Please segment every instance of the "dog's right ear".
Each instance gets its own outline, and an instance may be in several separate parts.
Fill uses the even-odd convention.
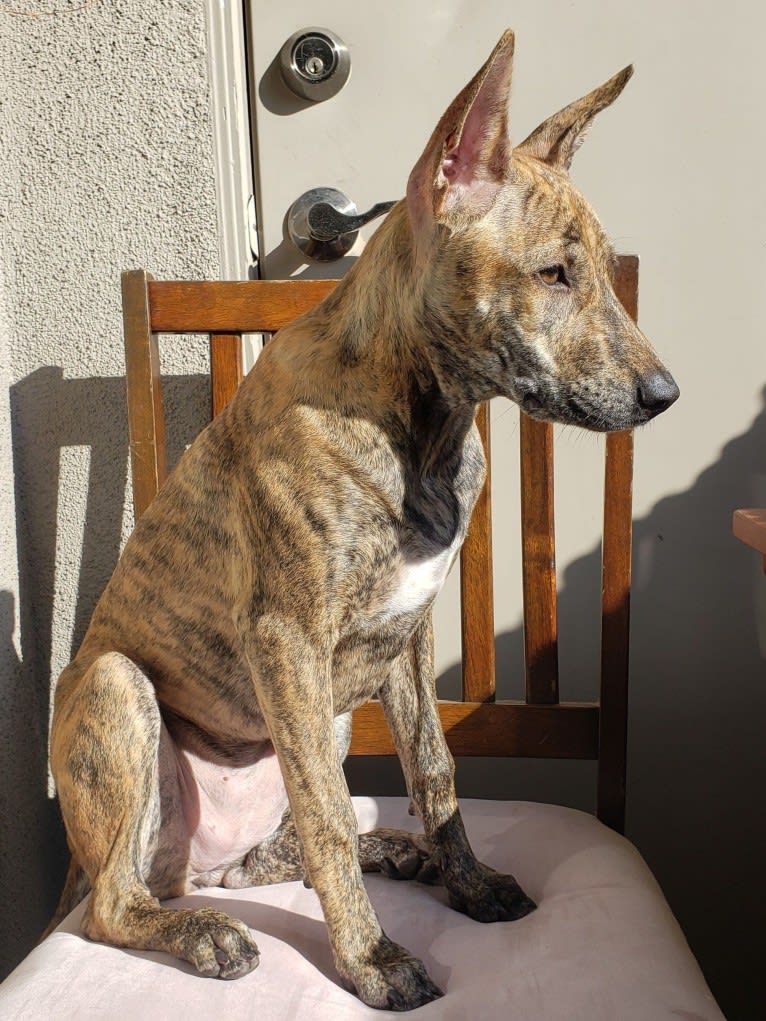
[[[407,190],[407,202],[416,239],[428,236],[437,222],[467,223],[482,216],[491,207],[508,171],[511,148],[508,136],[508,106],[514,46],[513,31],[505,32],[484,65],[445,112],[409,178]]]

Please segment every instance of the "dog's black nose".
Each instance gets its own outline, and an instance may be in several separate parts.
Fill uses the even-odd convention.
[[[680,391],[673,377],[666,371],[662,372],[658,371],[640,379],[637,390],[637,397],[639,406],[655,415],[664,411],[678,399]]]

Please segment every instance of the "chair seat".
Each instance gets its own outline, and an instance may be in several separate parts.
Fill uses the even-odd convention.
[[[498,870],[512,871],[540,908],[518,922],[482,925],[448,908],[444,889],[368,876],[365,884],[387,935],[421,958],[446,997],[419,1010],[417,1017],[515,1021],[656,1021],[681,1018],[708,1021],[723,1017],[653,876],[633,846],[587,814],[560,807],[529,803],[465,800],[460,805],[476,854]],[[340,986],[333,965],[317,896],[298,882],[248,890],[208,889],[167,903],[171,906],[215,906],[245,921],[255,931],[262,958],[257,970],[232,983],[201,977],[189,966],[161,953],[127,951],[87,941],[78,931],[84,905],[80,905],[51,936],[25,959],[0,987],[0,1015],[6,1019],[158,1019],[251,1018],[266,1021],[307,1018],[316,1021],[380,1017],[384,1013],[367,1007]],[[403,798],[354,798],[362,832],[377,826],[416,829]]]

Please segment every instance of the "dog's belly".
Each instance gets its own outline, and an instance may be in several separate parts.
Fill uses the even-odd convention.
[[[206,750],[201,754],[173,736],[163,724],[160,758],[160,774],[163,822],[161,844],[167,854],[185,857],[186,889],[217,885],[228,867],[242,858],[278,828],[288,807],[288,799],[278,760],[272,744],[265,741],[239,753],[236,760],[231,760]]]

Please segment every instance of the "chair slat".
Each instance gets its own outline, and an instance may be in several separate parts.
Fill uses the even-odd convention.
[[[219,414],[234,395],[242,381],[243,375],[242,352],[242,335],[237,333],[229,334],[212,333],[210,337],[211,395],[212,413],[213,417]]]
[[[149,300],[153,331],[160,332],[244,333],[274,332],[311,309],[337,286],[338,280],[291,280],[287,281],[236,281],[222,282],[200,281],[158,281],[149,283]]]
[[[639,258],[635,255],[619,255],[614,280],[614,288],[616,295],[632,320],[637,323],[638,313],[638,286]]]
[[[525,669],[526,673],[526,699],[529,704],[550,705],[559,702],[558,669],[557,610],[554,523],[553,457],[553,427],[548,423],[536,422],[522,412],[520,416],[522,537]]]
[[[136,270],[122,274],[122,285],[129,429],[133,490],[134,515],[136,521],[149,505],[167,476],[167,460],[164,413],[161,383],[158,337],[152,330],[146,287],[151,278],[144,270]]]
[[[598,756],[598,706],[590,703],[573,703],[551,706],[536,706],[518,702],[482,703],[439,701],[439,710],[447,741],[454,756],[514,756],[540,758],[594,759]],[[350,754],[394,755],[395,748],[386,723],[382,705],[378,702],[369,702],[354,713]]]
[[[606,441],[604,504],[604,527],[602,551],[602,606],[600,718],[597,813],[602,822],[619,832],[624,832],[627,764],[627,734],[632,524],[633,432],[608,434]],[[632,319],[637,321],[638,305],[638,257],[620,256],[615,279],[615,292]]]
[[[630,431],[608,435],[606,444],[603,567],[600,706],[601,712],[598,794],[598,815],[601,820],[620,833],[624,831],[629,655],[629,625],[631,572],[633,435]]]
[[[484,402],[477,413],[477,422],[487,460],[487,474],[485,484],[478,498],[461,552],[460,572],[461,599],[462,669],[463,699],[470,702],[489,702],[494,700],[496,687],[492,548],[490,438],[489,404]]]

